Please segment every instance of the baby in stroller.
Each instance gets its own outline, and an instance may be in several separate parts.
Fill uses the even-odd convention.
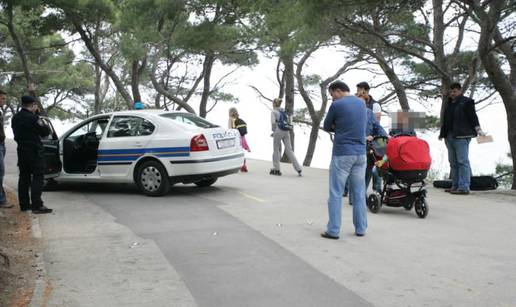
[[[386,137],[377,137],[368,145],[368,160],[373,162],[376,166],[384,183],[381,193],[376,192],[369,195],[367,199],[367,206],[372,213],[377,213],[381,209],[382,205],[393,207],[402,207],[410,211],[414,206],[417,217],[424,218],[428,215],[428,205],[426,199],[425,179],[430,168],[431,162],[429,147],[427,142],[414,136],[400,135],[389,139]]]

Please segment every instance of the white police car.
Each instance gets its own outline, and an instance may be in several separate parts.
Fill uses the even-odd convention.
[[[57,139],[55,132],[44,141],[46,166],[46,178],[54,182],[134,182],[145,195],[157,196],[166,194],[174,183],[194,183],[199,186],[211,186],[219,177],[238,172],[245,158],[240,144],[240,136],[237,130],[221,128],[193,114],[184,112],[156,110],[138,110],[96,115],[81,122],[69,130]]]

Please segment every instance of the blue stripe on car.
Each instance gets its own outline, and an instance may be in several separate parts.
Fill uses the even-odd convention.
[[[127,149],[115,149],[97,150],[98,156],[97,161],[133,161],[137,159],[141,156],[145,154],[152,154],[159,157],[185,157],[190,155],[190,147],[162,147],[158,148],[149,148]]]

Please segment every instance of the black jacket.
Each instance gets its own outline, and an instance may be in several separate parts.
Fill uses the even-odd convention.
[[[454,101],[448,101],[445,107],[442,126],[440,132],[440,138],[445,138],[448,136],[452,136],[458,138],[469,138],[478,136],[475,128],[480,126],[478,118],[476,113],[474,100],[468,97],[462,95],[457,97],[456,97]]]
[[[41,138],[49,135],[51,131],[39,118],[39,117],[23,107],[19,112],[14,115],[12,119],[12,127],[14,135],[14,138],[18,145],[18,150],[27,151],[38,151],[43,150],[43,145],[41,141]]]

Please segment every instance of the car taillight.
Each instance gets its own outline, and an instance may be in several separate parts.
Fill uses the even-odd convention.
[[[191,139],[190,150],[191,151],[193,152],[198,151],[205,151],[209,150],[208,144],[206,139],[204,135],[202,134],[200,134],[195,136]]]

